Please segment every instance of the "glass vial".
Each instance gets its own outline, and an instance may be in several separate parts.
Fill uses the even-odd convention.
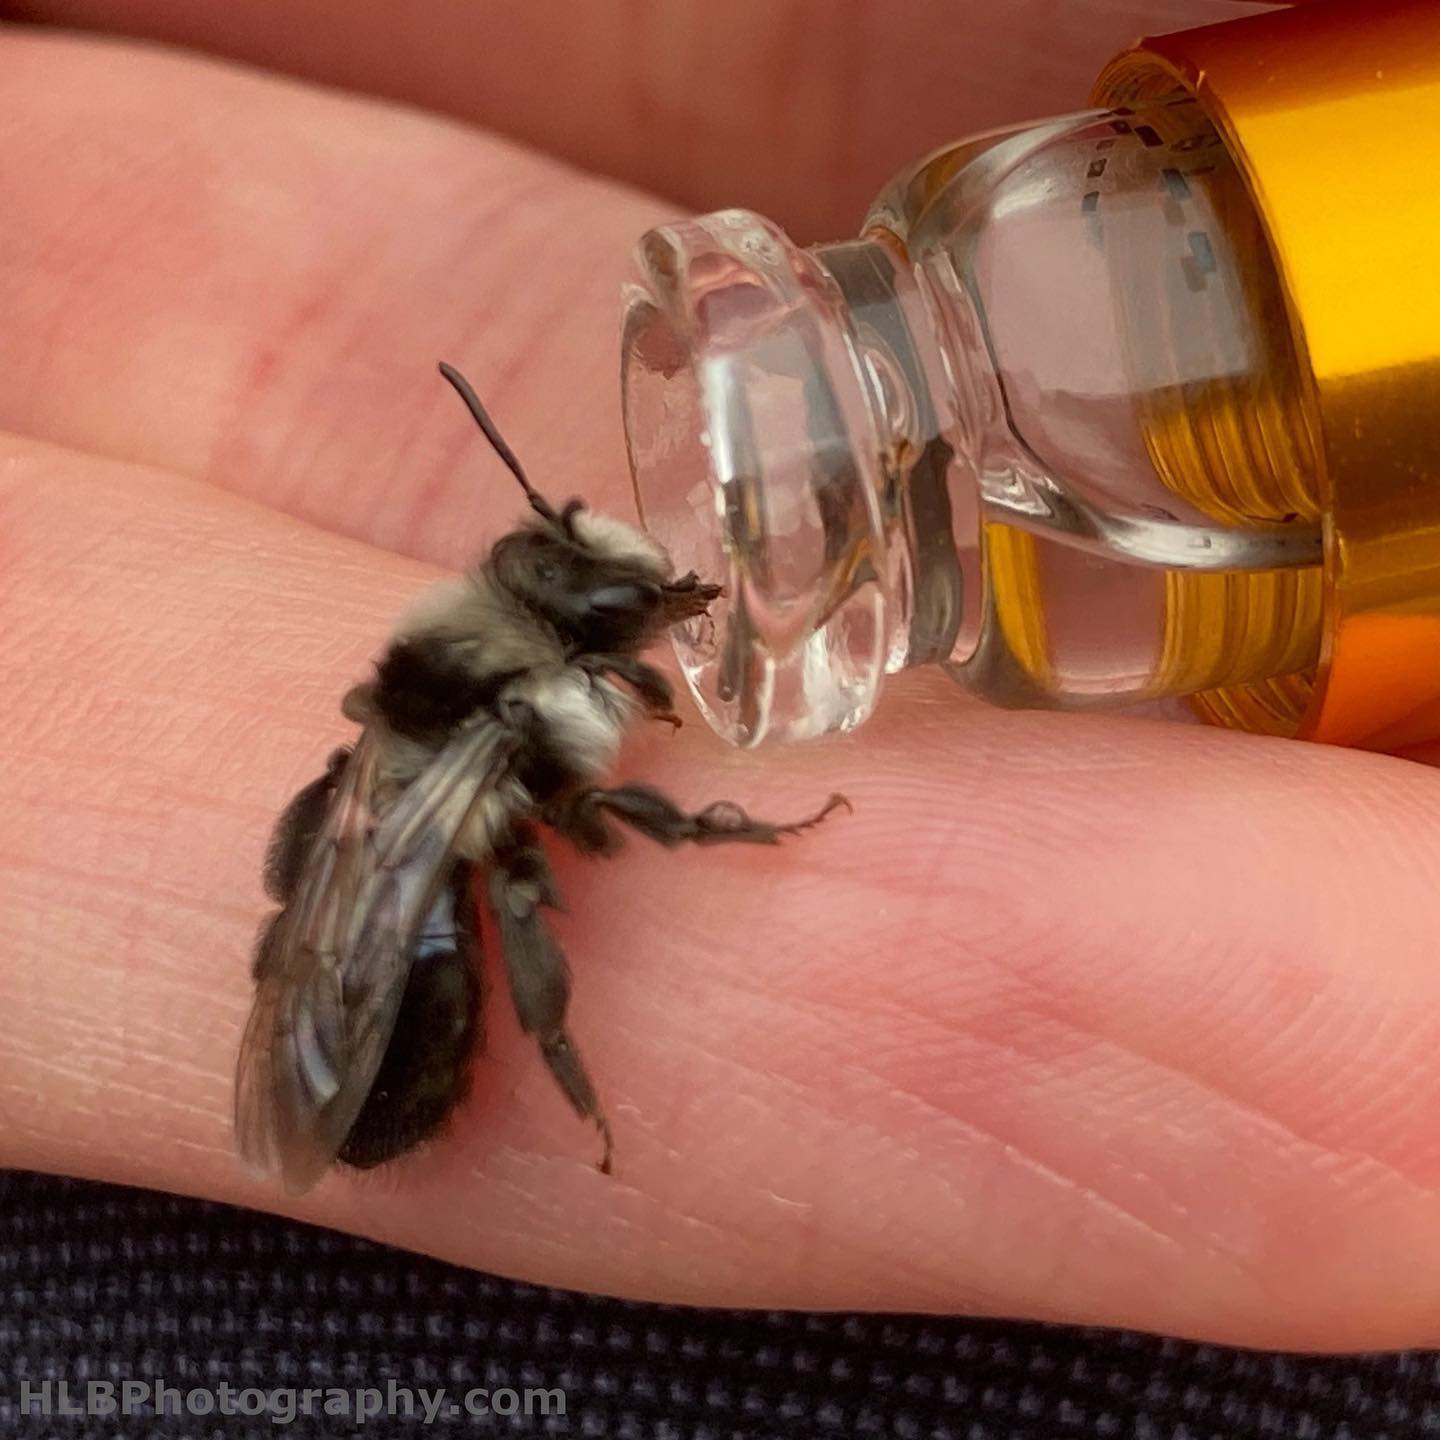
[[[1279,728],[1305,700],[1321,648],[1322,534],[1315,441],[1278,277],[1244,182],[1222,139],[1195,98],[1182,94],[1147,104],[1070,116],[953,145],[903,173],[877,198],[859,240],[800,249],[761,216],[734,210],[651,231],[640,244],[640,279],[627,298],[622,387],[631,462],[643,521],[681,565],[724,581],[725,598],[676,641],[684,671],[708,720],[741,746],[856,727],[871,712],[886,672],[938,663],[968,690],[1002,706],[1111,707],[1185,694],[1218,711],[1240,704],[1248,728]]]

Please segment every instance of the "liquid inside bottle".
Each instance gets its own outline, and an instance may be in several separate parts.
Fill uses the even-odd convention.
[[[627,309],[623,390],[632,466],[644,521],[681,564],[724,582],[725,599],[676,642],[687,677],[712,725],[736,743],[800,738],[862,722],[887,671],[938,663],[970,691],[1000,705],[1090,708],[1188,694],[1215,717],[1282,731],[1303,705],[1318,656],[1322,586],[1316,451],[1279,281],[1243,182],[1220,139],[1194,101],[1179,97],[1131,111],[1090,112],[951,146],[900,177],[877,199],[860,240],[802,250],[759,216],[731,211],[649,233]]]

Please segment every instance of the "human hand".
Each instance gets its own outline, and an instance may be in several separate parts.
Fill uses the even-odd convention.
[[[232,1065],[245,1010],[265,834],[278,809],[348,731],[336,708],[407,599],[441,567],[460,566],[519,513],[511,486],[433,371],[442,356],[469,373],[533,474],[551,490],[628,508],[616,402],[616,292],[633,239],[677,210],[452,123],[129,45],[0,31],[11,132],[0,162],[0,311],[7,321],[0,359],[0,648],[7,694],[0,886],[0,1161],[263,1205],[534,1281],[703,1303],[961,1310],[1120,1324],[1257,1344],[1345,1347],[1436,1343],[1423,1265],[1439,1238],[1435,776],[1408,762],[1150,722],[989,712],[934,678],[891,683],[877,719],[852,738],[757,756],[726,751],[700,727],[638,737],[625,766],[695,805],[723,795],[782,818],[844,789],[857,811],[776,852],[662,853],[640,841],[603,866],[553,852],[570,911],[558,927],[576,968],[574,1027],[617,1129],[616,1176],[596,1175],[593,1135],[565,1109],[497,987],[475,1093],[445,1140],[381,1177],[335,1177],[296,1205],[244,1179],[229,1138]],[[696,118],[655,150],[696,149],[695,203],[751,202],[796,229],[844,234],[839,192],[879,188],[888,133],[816,135],[776,160],[728,137],[736,80],[714,57],[725,86],[692,85]],[[1081,100],[1085,79],[1139,22],[1118,3],[1065,10],[1125,27],[1081,53],[1082,25],[1013,58],[1024,67],[1009,104],[978,61],[1053,13],[1037,2],[915,53],[991,97],[984,115],[916,86],[923,124],[893,161],[980,124]],[[485,7],[489,55],[445,0],[431,0],[404,55],[372,7],[322,33],[367,74],[405,71],[407,94],[470,58],[511,72],[506,119],[536,139],[581,61],[561,47],[528,111],[515,87],[546,47],[511,11]],[[645,107],[591,127],[590,143],[635,162]],[[94,3],[46,8],[159,26],[155,6]],[[1149,8],[1163,29],[1239,8],[1175,2]],[[269,12],[228,9],[276,54]],[[540,7],[531,21],[560,45],[563,12]],[[774,182],[815,194],[788,214]]]

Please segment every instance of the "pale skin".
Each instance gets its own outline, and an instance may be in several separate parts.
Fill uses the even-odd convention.
[[[521,513],[513,487],[433,370],[440,357],[465,369],[540,484],[630,514],[616,400],[616,298],[629,247],[644,227],[693,205],[751,202],[808,237],[843,234],[892,165],[950,133],[1083,101],[1085,78],[1130,33],[1238,13],[1226,3],[1020,5],[914,6],[925,62],[960,78],[948,97],[915,86],[893,125],[875,104],[844,107],[838,50],[793,74],[784,55],[823,25],[804,5],[766,7],[785,22],[724,37],[694,8],[592,6],[584,23],[619,56],[633,106],[611,105],[563,25],[580,7],[425,0],[400,47],[391,7],[296,0],[282,41],[270,6],[193,7],[189,41],[458,111],[466,124],[173,53],[51,32],[0,30],[9,133],[0,155],[0,554],[0,769],[0,1163],[166,1188],[274,1209],[528,1280],[692,1303],[971,1311],[1125,1325],[1257,1345],[1335,1348],[1440,1344],[1431,1272],[1440,1244],[1440,779],[1419,763],[1144,721],[990,713],[936,678],[894,682],[875,721],[852,739],[761,755],[727,752],[699,723],[641,730],[621,767],[695,806],[722,796],[785,820],[843,789],[856,809],[776,851],[663,852],[640,839],[604,864],[550,849],[570,910],[557,922],[576,970],[573,1025],[615,1126],[615,1175],[596,1174],[594,1134],[567,1110],[496,988],[475,1093],[444,1142],[379,1178],[334,1177],[294,1204],[244,1178],[232,1154],[228,1117],[266,832],[280,806],[348,733],[336,707],[420,585],[468,558]],[[90,2],[26,7],[56,18],[172,36],[176,6]],[[682,197],[661,202],[484,133],[501,119],[512,134]],[[729,132],[739,76],[769,100],[770,147]],[[778,126],[781,81],[806,89],[812,128]],[[903,79],[898,37],[889,33],[879,75]]]

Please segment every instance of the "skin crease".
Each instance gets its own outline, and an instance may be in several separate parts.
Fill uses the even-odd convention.
[[[595,1174],[596,1137],[568,1113],[497,989],[474,1097],[444,1142],[377,1177],[336,1177],[294,1204],[245,1180],[232,1156],[227,1119],[266,831],[279,807],[347,731],[335,707],[413,593],[519,516],[511,484],[432,369],[441,354],[466,369],[540,482],[623,510],[626,490],[614,397],[615,295],[629,242],[669,208],[443,121],[151,50],[12,30],[0,33],[13,135],[0,160],[9,218],[0,240],[0,673],[7,695],[0,822],[0,1163],[175,1189],[270,1208],[534,1281],[699,1303],[957,1310],[1119,1324],[1259,1345],[1347,1349],[1440,1343],[1440,1317],[1421,1275],[1440,1241],[1440,976],[1433,962],[1440,856],[1436,777],[1414,763],[1135,720],[990,713],[932,677],[904,677],[860,735],[781,753],[730,753],[699,725],[639,732],[621,767],[696,805],[723,796],[785,819],[843,788],[857,809],[778,851],[662,852],[640,840],[603,866],[551,848],[569,908],[557,925],[575,963],[574,1026],[617,1128],[616,1177]]]

